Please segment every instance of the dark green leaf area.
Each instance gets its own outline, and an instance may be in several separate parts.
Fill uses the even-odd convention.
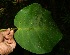
[[[62,39],[62,35],[60,31],[53,20],[51,16],[51,15],[50,11],[47,10],[41,7],[41,5],[36,3],[34,3],[20,10],[15,17],[14,21],[14,25],[19,29],[16,31],[14,37],[15,35],[15,39],[20,46],[25,49],[31,52],[38,54],[42,54],[46,53],[51,52],[54,46]]]

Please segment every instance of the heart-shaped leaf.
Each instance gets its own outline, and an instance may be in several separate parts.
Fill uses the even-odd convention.
[[[20,46],[25,49],[31,52],[38,54],[42,54],[47,53],[51,51],[52,51],[53,47],[61,40],[62,36],[62,35],[55,23],[52,18],[51,15],[50,11],[47,10],[41,7],[41,5],[36,3],[34,3],[20,10],[15,17],[14,21],[14,25],[19,29],[16,31],[14,37],[15,35],[15,39]]]

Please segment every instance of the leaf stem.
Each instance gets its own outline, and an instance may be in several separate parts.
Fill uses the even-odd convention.
[[[0,29],[0,32],[8,30],[6,29]],[[10,28],[10,30],[15,30],[19,28],[17,28]]]

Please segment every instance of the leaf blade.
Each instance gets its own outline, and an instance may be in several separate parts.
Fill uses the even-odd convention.
[[[62,35],[60,31],[53,20],[49,11],[42,8],[41,5],[37,4],[38,3],[35,3],[31,4],[31,5],[24,8],[19,11],[15,17],[14,22],[15,26],[19,28],[18,29],[15,34],[15,38],[19,45],[27,50],[29,50],[31,52],[38,54],[42,54],[47,53],[51,51],[52,51],[53,48],[59,41],[60,40],[62,39]],[[21,37],[21,41],[20,39]]]

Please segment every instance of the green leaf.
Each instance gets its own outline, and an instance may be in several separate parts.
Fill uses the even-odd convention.
[[[51,16],[51,12],[41,7],[41,5],[36,3],[34,3],[20,10],[15,17],[14,21],[14,25],[19,29],[16,31],[14,37],[15,35],[15,39],[20,46],[25,49],[33,53],[39,54],[43,54],[46,53],[51,52],[54,46],[62,39],[62,35],[60,31],[57,26],[53,20]]]

